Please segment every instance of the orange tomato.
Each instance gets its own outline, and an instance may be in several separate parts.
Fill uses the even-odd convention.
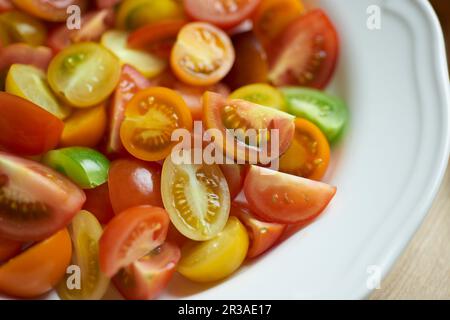
[[[330,158],[330,147],[325,135],[322,132],[317,126],[305,119],[298,118],[295,122],[296,127],[294,139],[287,151],[280,158],[280,171],[314,180],[320,180],[325,174],[329,164]]]
[[[17,297],[24,298],[32,298],[43,294],[49,291],[62,279],[71,260],[72,250],[71,239],[67,229],[63,229],[47,239],[35,245],[6,263],[0,267],[0,292]]]

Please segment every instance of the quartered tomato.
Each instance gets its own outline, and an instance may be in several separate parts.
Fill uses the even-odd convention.
[[[217,281],[225,278],[238,269],[246,257],[249,244],[249,238],[246,229],[236,217],[230,217],[224,229],[216,236],[208,241],[200,242],[196,242],[192,241],[183,246],[181,254],[182,256],[178,266],[178,272],[189,279],[198,282],[208,282]]]
[[[108,182],[111,202],[115,213],[119,214],[129,208],[142,205],[149,205],[162,207],[162,202],[160,186],[161,184],[161,165],[157,163],[151,163],[142,161],[135,159],[120,159],[112,162],[109,172]]]
[[[167,157],[163,165],[161,190],[164,206],[168,212],[172,222],[179,231],[188,238],[195,240],[205,240],[210,239],[217,235],[225,226],[229,214],[230,202],[230,196],[227,182],[223,174],[218,165],[196,164],[188,164],[186,163],[176,164],[172,161],[172,157]]]
[[[123,121],[120,132],[121,140],[127,151],[138,159],[149,161],[157,161],[166,158],[170,153],[176,142],[170,140],[173,130],[184,128],[191,131],[192,126],[192,118],[188,108],[180,95],[174,91],[170,89],[159,87],[154,87],[138,92],[127,105],[125,112],[125,118]]]
[[[65,21],[68,17],[67,8],[72,5],[77,5],[83,12],[87,5],[87,0],[51,0],[53,1],[45,0],[12,0],[13,4],[18,8],[38,18],[43,19],[49,21]]]
[[[21,251],[22,243],[20,242],[2,238],[0,236],[0,264],[7,260],[8,260],[16,255]]]
[[[12,152],[24,155],[37,155],[57,147],[64,126],[63,122],[55,116],[29,101],[13,95],[4,92],[0,92],[0,147]]]
[[[236,26],[249,17],[256,8],[260,2],[260,0],[183,0],[183,1],[187,14],[195,20],[199,20],[209,22],[223,28],[230,28]]]
[[[70,230],[73,246],[73,250],[72,265],[77,265],[80,269],[80,289],[69,287],[70,281],[71,273],[67,273],[57,287],[58,294],[62,300],[97,300],[102,298],[108,288],[110,282],[108,278],[101,273],[99,266],[99,246],[98,242],[102,234],[102,227],[94,215],[87,211],[80,211],[74,218],[70,226]]]
[[[8,69],[11,65],[16,64],[25,64],[32,65],[41,69],[46,70],[53,56],[52,50],[50,48],[39,46],[41,47],[36,47],[23,43],[15,43],[17,44],[12,44],[4,48],[0,48],[0,72]]]
[[[67,229],[63,229],[41,242],[36,244],[7,262],[0,266],[0,292],[13,296],[21,298],[35,298],[53,289],[56,284],[62,279],[70,262],[72,253],[72,246],[70,236]]]
[[[261,83],[255,83],[240,88],[231,93],[229,97],[231,99],[240,99],[244,100],[261,105],[274,108],[280,110],[285,110],[285,104],[283,95],[275,88],[267,84]]]
[[[176,270],[177,264],[180,258],[180,250],[176,245],[169,243],[165,243],[147,255],[141,258],[137,261],[119,271],[117,275],[113,279],[114,284],[121,294],[128,300],[149,300],[157,297],[168,284]]]
[[[72,218],[81,208],[85,200],[85,195],[80,189],[66,178],[51,169],[36,162],[20,158],[0,151],[0,222],[0,236],[17,241],[35,241],[44,239],[67,225]]]
[[[271,67],[269,77],[270,81],[276,86],[289,85],[297,85],[311,87],[321,89],[327,85],[335,69],[339,50],[339,42],[336,30],[332,23],[324,12],[320,9],[316,9],[298,18],[292,22],[273,45],[274,51],[271,58]]]
[[[295,122],[296,126],[296,131],[294,140],[288,150],[280,157],[279,170],[283,172],[303,177],[314,180],[320,180],[325,174],[329,164],[330,158],[330,147],[326,137],[317,126],[307,120],[298,118]]]
[[[113,91],[116,87],[120,76],[120,64],[118,59],[108,50],[96,43],[86,42],[72,45],[61,51],[51,62],[48,69],[48,80],[50,85],[54,92],[67,102],[76,107],[88,107],[96,105],[105,100]]]
[[[102,236],[99,242],[100,266],[101,270],[106,276],[111,277],[115,275],[120,269],[127,266],[146,255],[164,243],[166,236],[169,223],[169,218],[165,210],[157,207],[147,206],[138,206],[126,210],[112,219],[105,228]]]
[[[86,201],[83,207],[83,209],[93,214],[98,220],[102,224],[107,224],[114,216],[114,212],[112,207],[110,198],[109,193],[108,182],[93,189],[89,189],[85,190],[86,197]]]
[[[231,199],[235,199],[240,192],[241,192],[243,185],[245,177],[245,168],[243,165],[235,164],[220,164],[220,168],[226,179],[228,184]]]
[[[235,57],[234,50],[231,41],[226,33],[210,24],[201,22],[190,23],[183,27],[178,34],[177,40],[172,50],[171,57],[171,67],[177,77],[181,80],[191,85],[206,86],[216,83],[223,79],[230,70],[233,64]]]
[[[26,43],[30,45],[37,46],[42,45],[45,41],[47,35],[47,31],[45,26],[38,20],[24,13],[17,11],[10,11],[0,15],[0,27],[5,30],[9,37],[10,41],[15,42],[21,42]]]
[[[327,206],[336,193],[336,188],[324,183],[270,170],[265,168],[255,166],[251,166],[244,183],[244,192],[250,208],[257,216],[269,222],[274,222],[286,224],[293,224],[314,218],[320,214]]]
[[[279,154],[283,154],[289,146],[293,138],[295,129],[294,122],[294,117],[286,113],[269,107],[265,107],[242,100],[228,100],[217,94],[206,92],[203,98],[204,114],[204,118],[207,129],[218,129],[221,133],[220,137],[217,137],[214,142],[231,158],[239,160],[251,160],[252,154],[256,154],[257,159],[252,160],[261,160],[263,155],[270,160]],[[273,151],[270,141],[273,134],[272,130],[278,130],[279,139],[279,143],[273,145],[279,149]],[[254,132],[246,132],[251,128]],[[234,129],[234,133],[230,131]]]

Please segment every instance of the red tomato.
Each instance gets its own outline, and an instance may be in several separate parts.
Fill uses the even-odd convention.
[[[195,20],[209,22],[223,28],[231,28],[238,25],[243,21],[248,18],[257,7],[261,0],[188,0],[184,0],[184,6],[187,14]]]
[[[100,269],[106,276],[111,277],[115,275],[120,269],[129,265],[146,255],[164,243],[167,233],[169,222],[169,217],[165,210],[160,208],[148,206],[137,206],[129,209],[114,217],[105,228],[99,243],[99,257]]]
[[[121,79],[113,97],[110,114],[110,119],[109,134],[107,138],[107,153],[124,153],[125,151],[120,138],[120,128],[124,118],[125,105],[130,101],[137,92],[150,86],[149,82],[145,77],[132,67],[128,65],[124,65],[122,69]]]
[[[165,243],[150,253],[128,266],[120,270],[118,274],[113,279],[115,286],[124,297],[129,300],[149,300],[157,297],[168,284],[176,270],[177,264],[181,256],[180,249],[175,245],[169,243]]]
[[[286,229],[286,225],[277,223],[264,222],[255,218],[251,211],[246,204],[234,202],[231,207],[231,214],[237,217],[246,227],[250,238],[250,243],[247,255],[248,258],[253,258],[262,254],[274,245],[280,238]]]
[[[4,92],[0,92],[0,146],[12,152],[24,155],[36,155],[41,154],[55,148],[58,144],[65,124],[59,119],[45,110],[29,101],[13,95]]]
[[[10,239],[24,242],[41,240],[53,234],[66,226],[81,208],[86,198],[82,190],[63,176],[49,168],[33,161],[20,158],[0,151],[0,236]]]
[[[5,12],[13,9],[13,6],[10,0],[0,0],[0,13],[3,12]]]
[[[84,209],[95,215],[98,220],[101,224],[107,224],[114,216],[114,212],[111,203],[109,192],[108,183],[105,183],[100,186],[96,188],[92,189],[85,189],[86,201],[82,209]]]
[[[242,189],[245,177],[245,168],[243,165],[233,164],[220,164],[220,168],[226,179],[229,187],[230,195],[231,200],[235,199]]]
[[[22,246],[21,242],[0,238],[0,263],[4,262],[4,261],[8,260],[16,255],[20,252]]]
[[[43,19],[49,21],[64,21],[68,18],[67,8],[72,5],[78,6],[83,12],[87,5],[87,0],[20,0],[12,0],[13,4],[18,8],[38,18]]]
[[[46,71],[49,64],[53,56],[52,49],[45,47],[34,47],[24,43],[16,43],[8,46],[4,48],[0,48],[0,71],[8,69],[12,64],[25,64],[32,65]]]
[[[102,9],[107,8],[111,8],[120,3],[123,0],[96,0],[96,4],[98,8]]]
[[[318,216],[327,206],[336,193],[336,188],[324,183],[270,170],[265,168],[255,166],[251,166],[244,183],[244,192],[250,208],[258,216],[267,221],[288,224],[298,223],[312,218]]]
[[[142,205],[149,205],[162,207],[162,201],[160,188],[161,182],[161,174],[162,168],[160,164],[141,161],[136,159],[121,159],[113,161],[110,167],[108,182],[111,201],[114,211],[117,215],[129,208]]]
[[[320,9],[316,9],[294,20],[282,34],[273,46],[274,51],[271,55],[271,66],[269,78],[273,84],[277,86],[290,85],[297,85],[311,87],[321,89],[327,85],[335,69],[339,50],[339,42],[336,30],[332,23],[324,12]]]

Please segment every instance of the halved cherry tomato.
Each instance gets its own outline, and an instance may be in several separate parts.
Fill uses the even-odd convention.
[[[138,206],[126,210],[112,219],[105,228],[102,236],[99,241],[100,267],[101,271],[108,277],[112,277],[122,268],[127,266],[146,255],[162,244],[165,240],[169,223],[169,218],[165,210],[157,207],[147,206]]]
[[[124,297],[129,300],[148,300],[156,298],[168,284],[176,270],[176,267],[181,255],[180,250],[176,245],[169,243],[165,243],[148,254],[132,264],[120,270],[118,274],[113,279],[115,286]]]
[[[307,120],[298,118],[295,122],[296,128],[295,138],[287,151],[280,158],[280,171],[291,174],[314,180],[320,180],[325,174],[329,164],[330,158],[330,147],[326,137],[317,126]]]
[[[205,240],[210,239],[217,235],[225,226],[229,214],[230,202],[230,196],[227,182],[223,174],[218,165],[196,164],[175,164],[170,156],[166,158],[163,166],[161,191],[164,205],[170,216],[172,222],[179,231],[188,238],[195,240]]]
[[[247,229],[250,241],[249,248],[247,254],[247,258],[253,258],[258,256],[270,249],[280,238],[286,229],[286,225],[277,223],[264,222],[255,218],[250,209],[244,203],[233,202],[231,208],[231,214],[235,216],[244,224]]]
[[[301,222],[318,216],[327,206],[336,193],[336,188],[324,183],[270,170],[265,168],[255,166],[251,166],[244,183],[244,192],[250,208],[256,215],[269,222],[274,222],[286,224],[291,224]]]
[[[120,153],[124,151],[122,143],[120,139],[120,129],[124,116],[126,104],[130,101],[137,92],[150,86],[149,82],[145,77],[132,67],[128,65],[123,65],[120,80],[118,85],[115,91],[110,109],[110,115],[109,134],[107,138],[107,153]]]
[[[7,260],[8,260],[16,255],[21,251],[22,243],[20,242],[2,238],[0,236],[0,264]]]
[[[35,241],[44,239],[67,225],[72,218],[81,208],[85,200],[84,192],[63,176],[49,168],[33,161],[20,158],[0,151],[0,222],[0,236],[17,241]]]
[[[21,98],[4,92],[0,92],[0,146],[12,152],[24,155],[37,155],[52,149],[58,145],[59,141],[64,125],[62,121],[50,113],[33,103]]]
[[[160,164],[156,163],[150,163],[134,159],[120,159],[112,162],[109,172],[108,181],[111,203],[115,213],[119,214],[129,208],[142,205],[149,205],[162,207],[162,202],[160,186],[161,184],[161,172],[162,168]]]
[[[240,99],[255,103],[261,105],[274,108],[280,110],[284,111],[285,105],[284,98],[280,91],[273,87],[267,84],[263,83],[255,83],[242,87],[231,93],[229,97],[231,99]]]
[[[178,34],[177,40],[172,50],[171,57],[171,67],[177,77],[181,80],[191,85],[206,86],[216,83],[223,79],[230,70],[235,59],[235,53],[231,41],[226,33],[211,24],[200,22],[190,23],[183,27]]]
[[[275,50],[271,59],[271,67],[269,77],[270,81],[276,86],[289,85],[297,85],[323,89],[328,83],[335,69],[339,50],[339,42],[336,30],[326,14],[321,9],[316,9],[294,20],[282,34],[273,46]]]
[[[46,27],[38,20],[22,12],[16,11],[10,11],[0,15],[0,27],[4,29],[7,33],[9,37],[12,42],[21,42],[26,43],[30,45],[37,46],[42,45],[46,39],[47,33]]]
[[[260,0],[207,0],[209,1],[201,0],[185,0],[183,1],[186,12],[189,16],[196,20],[209,22],[223,28],[231,28],[238,25],[252,14],[260,2]]]
[[[172,132],[177,129],[183,128],[189,130],[192,128],[192,118],[189,109],[179,94],[170,89],[159,87],[154,87],[138,92],[127,105],[125,112],[125,118],[122,123],[120,132],[121,140],[126,150],[138,159],[149,161],[157,161],[166,158],[170,153],[173,147],[177,142],[171,141]]]
[[[220,168],[226,179],[229,188],[231,201],[238,196],[237,195],[241,192],[243,185],[245,177],[245,168],[243,165],[233,164],[220,164]]]
[[[109,192],[108,183],[104,183],[96,188],[90,189],[85,190],[86,197],[86,201],[83,207],[83,209],[95,215],[98,220],[101,224],[107,224],[114,216],[114,212],[111,203]]]
[[[35,66],[43,70],[47,70],[47,66],[48,66],[53,56],[52,49],[45,47],[34,47],[27,44],[21,43],[15,43],[17,44],[12,44],[4,48],[0,48],[0,71],[8,69],[12,64],[26,64]]]
[[[37,244],[0,266],[0,291],[9,295],[22,298],[33,298],[41,295],[49,291],[62,279],[71,260],[72,246],[70,236],[67,229],[63,229],[50,237]]]
[[[263,154],[270,160],[276,156],[276,151],[280,154],[283,154],[289,146],[293,138],[295,129],[294,122],[294,117],[286,113],[269,107],[265,107],[242,100],[228,100],[220,95],[208,92],[203,96],[204,118],[207,129],[217,129],[221,131],[221,136],[216,138],[214,142],[231,158],[250,161],[252,151],[259,157],[255,160],[260,161]],[[278,145],[273,145],[279,150],[273,150],[270,141],[272,134],[271,130],[278,130],[279,137],[279,141]],[[251,135],[246,133],[248,129],[254,129],[255,138],[251,139],[246,139]],[[259,131],[255,130],[267,130],[264,135]],[[235,129],[235,134],[229,132]]]
[[[87,0],[51,0],[53,1],[45,0],[12,0],[12,1],[16,7],[36,17],[49,21],[65,21],[68,17],[67,8],[72,5],[76,5],[83,11],[87,8]]]

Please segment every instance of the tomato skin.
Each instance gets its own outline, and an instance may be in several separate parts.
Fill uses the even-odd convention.
[[[21,242],[5,239],[0,237],[0,264],[5,261],[8,260],[18,254],[21,250],[22,244]]]
[[[109,192],[108,183],[105,183],[93,189],[89,189],[85,190],[86,197],[86,201],[83,207],[83,209],[88,211],[95,215],[98,220],[101,224],[107,224],[114,216],[114,212],[111,203]]]
[[[249,85],[240,88],[231,93],[229,99],[240,99],[255,103],[257,104],[274,108],[278,110],[284,111],[285,107],[284,97],[277,89],[267,84],[263,83],[257,83]]]
[[[0,0],[0,12],[6,12],[12,10],[14,8],[13,5],[10,0]]]
[[[220,168],[226,179],[229,187],[230,195],[231,200],[235,199],[242,189],[245,177],[246,171],[244,165],[232,164],[220,164]]]
[[[162,167],[157,163],[151,163],[142,161],[135,159],[120,159],[113,161],[110,167],[108,181],[110,197],[115,214],[119,214],[129,208],[142,205],[148,205],[162,207],[162,202],[160,186],[161,184],[161,173]]]
[[[72,246],[70,236],[67,229],[63,229],[48,238],[37,244],[0,266],[0,292],[16,297],[23,298],[33,298],[41,295],[51,290],[63,277],[70,262],[72,253]]]
[[[64,123],[59,119],[50,113],[29,101],[9,94],[4,92],[0,92],[0,146],[11,152],[23,155],[38,155],[54,148],[58,145],[63,129]]]
[[[45,0],[11,0],[15,6],[24,11],[34,16],[48,21],[52,21],[56,22],[61,21],[65,21],[68,16],[67,12],[67,8],[72,5],[77,5],[83,12],[86,8],[87,4],[87,0],[55,0],[51,1]]]
[[[121,0],[96,0],[96,4],[98,8],[102,9],[107,8],[111,8],[123,1]]]
[[[50,48],[39,46],[41,47],[34,47],[27,44],[21,43],[16,43],[3,48],[0,47],[0,71],[8,69],[11,65],[16,64],[27,64],[32,65],[45,71],[47,68],[53,56],[52,50]]]
[[[244,192],[250,208],[256,215],[266,221],[287,224],[292,224],[301,222],[318,216],[328,205],[336,193],[336,188],[324,183],[311,180],[270,170],[265,168],[255,166],[251,166],[244,183]]]

